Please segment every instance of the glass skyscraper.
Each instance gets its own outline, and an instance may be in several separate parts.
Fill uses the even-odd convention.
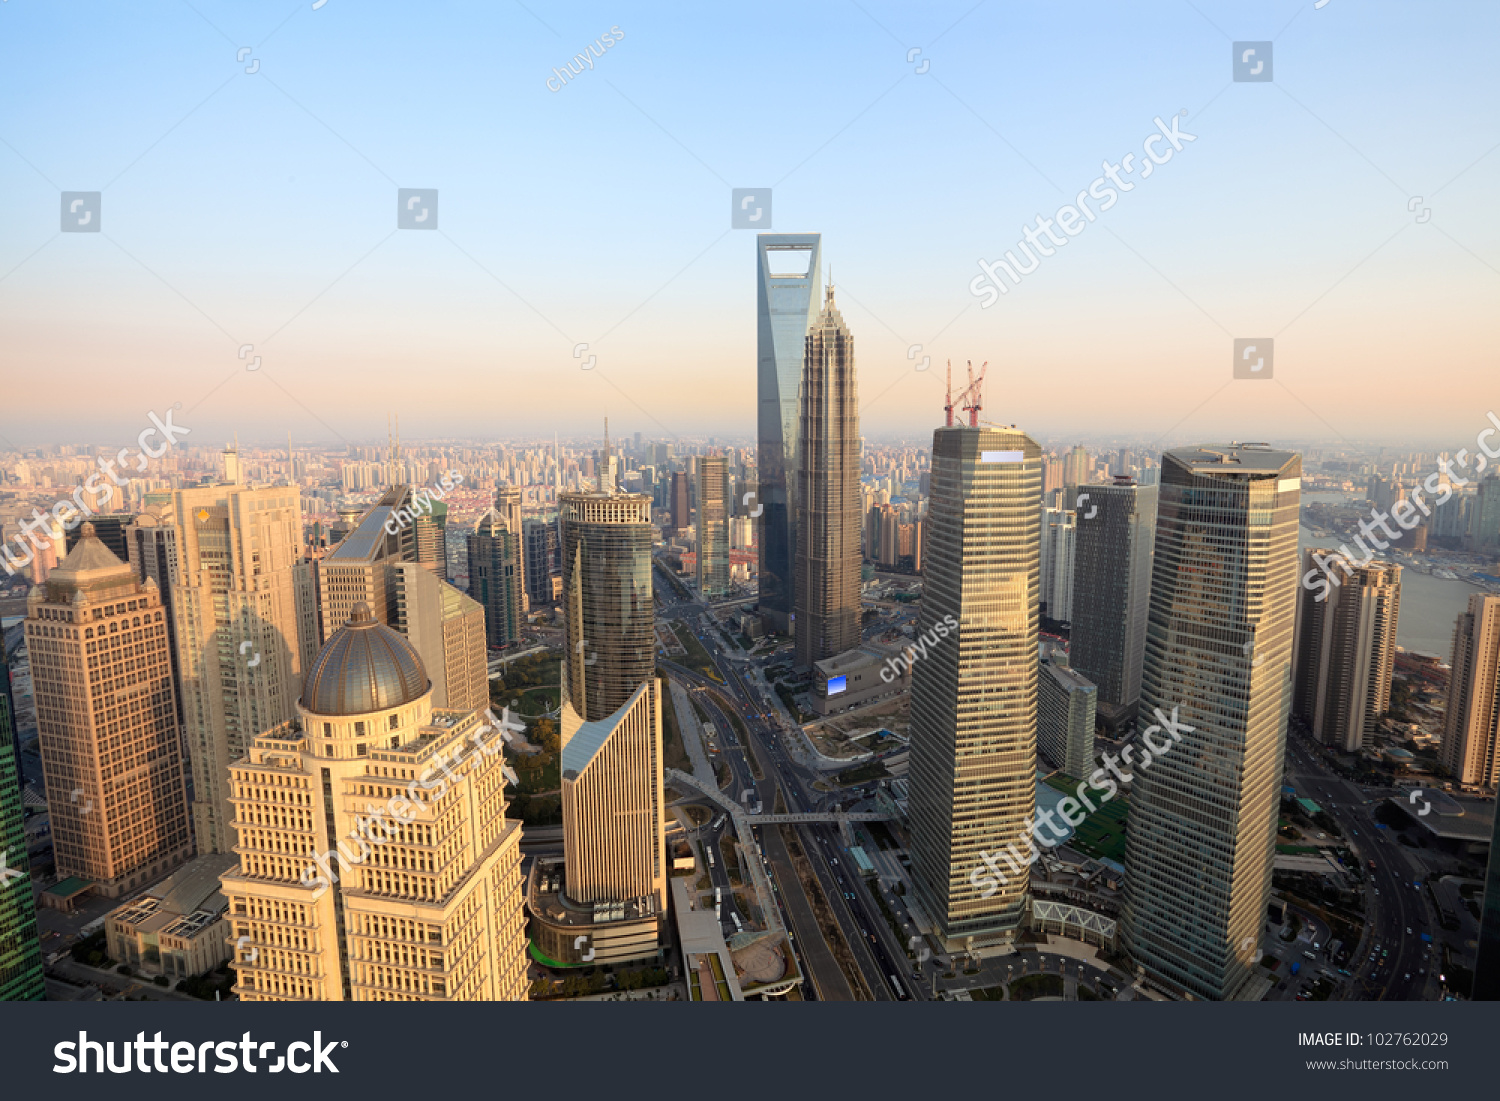
[[[1157,495],[1156,487],[1138,485],[1123,476],[1111,484],[1080,486],[1074,557],[1070,665],[1098,687],[1098,716],[1113,730],[1133,716],[1139,696],[1150,588]]]
[[[522,539],[521,494],[518,489],[503,487],[496,492],[496,504],[480,518],[468,539],[470,593],[485,609],[487,642],[491,648],[500,648],[520,640],[523,618],[524,566]]]
[[[918,899],[950,947],[1004,943],[1025,920],[1029,865],[1026,856],[1035,805],[1039,603],[1040,504],[1044,457],[1038,445],[1021,430],[957,426],[935,430],[924,553],[924,589],[918,635],[926,653],[915,658],[911,684],[909,803],[913,879]],[[1001,876],[989,877],[990,861],[1008,851],[1022,854]]]
[[[818,288],[821,269],[821,236],[817,234],[760,234],[757,239],[757,298],[758,488],[750,508],[753,516],[759,509],[759,607],[765,629],[783,634],[790,633],[794,608],[794,561],[796,550],[796,500],[797,446],[805,339],[817,319],[820,306]]]
[[[14,711],[8,667],[0,647],[0,850],[6,871],[20,875],[0,873],[0,1001],[44,1000],[44,976],[23,822],[22,778],[14,733]]]
[[[1124,932],[1128,953],[1154,980],[1199,998],[1225,1000],[1241,997],[1260,957],[1260,935],[1269,898],[1287,719],[1292,697],[1291,663],[1298,583],[1297,529],[1301,457],[1257,443],[1179,448],[1163,454],[1150,605],[1138,725],[1145,727],[1134,757],[1123,760],[1133,777],[1126,862]],[[1181,725],[1152,733],[1157,712]]]
[[[697,578],[700,592],[705,598],[726,596],[730,591],[729,480],[726,459],[721,455],[699,457],[698,468]]]
[[[609,717],[630,701],[642,683],[655,677],[655,625],[651,558],[654,532],[650,519],[650,498],[640,494],[564,493],[560,501],[563,581],[567,652],[565,662],[567,699],[580,719],[593,720]]]
[[[1500,815],[1497,815],[1488,862],[1488,867],[1482,903],[1481,923],[1474,977],[1471,994],[1473,1000],[1500,1001]]]

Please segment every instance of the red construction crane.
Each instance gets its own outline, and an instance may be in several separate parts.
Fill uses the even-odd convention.
[[[983,362],[977,378],[972,367],[972,361],[968,361],[969,385],[960,396],[962,407],[969,415],[969,425],[978,427],[978,415],[982,407],[981,398],[981,389],[988,361]],[[951,407],[950,409],[950,424],[951,422]]]

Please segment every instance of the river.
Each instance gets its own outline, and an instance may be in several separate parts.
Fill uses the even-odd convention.
[[[1407,649],[1439,656],[1445,661],[1451,659],[1452,637],[1456,616],[1467,609],[1469,595],[1485,591],[1464,581],[1436,578],[1405,567],[1401,576],[1401,597],[1397,636],[1397,644]],[[1302,502],[1363,503],[1363,495],[1336,492],[1303,493]],[[1320,539],[1299,524],[1299,549],[1320,543],[1338,545],[1330,539]]]

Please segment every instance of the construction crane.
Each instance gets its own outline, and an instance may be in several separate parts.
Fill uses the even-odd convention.
[[[951,359],[947,361],[947,379],[945,393],[945,426],[949,427],[953,427],[953,407],[951,373]]]
[[[977,377],[974,372],[971,361],[967,361],[968,367],[969,385],[960,396],[962,407],[969,415],[969,424],[973,427],[978,427],[978,416],[982,406],[981,399],[981,389],[988,361],[983,362]],[[948,414],[951,422],[951,406]]]

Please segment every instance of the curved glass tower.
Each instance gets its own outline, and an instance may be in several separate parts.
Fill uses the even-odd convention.
[[[794,609],[795,505],[801,384],[806,337],[819,316],[818,280],[821,267],[821,236],[817,234],[760,234],[757,239],[757,296],[758,490],[750,513],[759,514],[759,603],[763,625],[768,631],[790,634]]]
[[[1130,763],[1133,778],[1126,859],[1126,885],[1123,929],[1129,954],[1152,978],[1202,999],[1226,1000],[1250,995],[1266,910],[1270,889],[1287,720],[1292,698],[1291,662],[1298,587],[1298,520],[1301,456],[1254,443],[1176,448],[1162,456],[1156,540],[1138,723],[1147,754]],[[1147,724],[1166,726],[1157,712],[1181,726],[1154,735]]]
[[[607,718],[630,701],[642,683],[655,677],[654,613],[651,556],[654,532],[650,519],[650,498],[642,494],[565,493],[560,501],[567,656],[566,694],[574,710],[583,721]]]

